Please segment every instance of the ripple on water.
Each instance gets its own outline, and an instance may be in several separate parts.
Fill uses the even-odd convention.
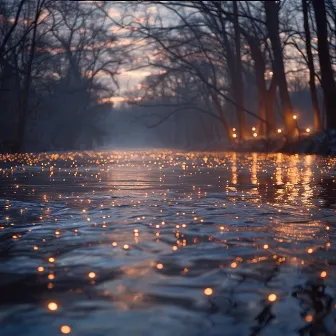
[[[310,156],[288,156],[280,154],[190,153],[173,153],[169,151],[128,151],[124,152],[96,152],[27,154],[23,156],[0,155],[0,287],[1,291],[0,310],[1,335],[59,335],[61,326],[70,326],[72,335],[220,335],[224,331],[229,335],[244,335],[262,333],[266,335],[297,334],[302,327],[313,333],[324,328],[334,334],[335,328],[331,320],[336,317],[333,299],[335,295],[335,206],[336,202],[335,159]],[[48,302],[57,302],[57,311],[48,310]],[[267,299],[272,293],[277,295],[273,304]],[[312,326],[310,319],[318,321]]]

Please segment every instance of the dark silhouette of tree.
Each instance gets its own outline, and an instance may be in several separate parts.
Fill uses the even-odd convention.
[[[332,68],[329,50],[328,35],[328,31],[326,10],[325,1],[323,0],[312,0],[315,16],[316,25],[318,42],[318,52],[320,64],[321,78],[321,83],[324,95],[325,105],[326,107],[327,127],[331,129],[336,129],[336,99],[335,101],[336,93],[336,87],[334,77],[334,73]]]

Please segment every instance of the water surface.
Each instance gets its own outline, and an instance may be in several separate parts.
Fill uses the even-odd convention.
[[[280,154],[190,153],[175,153],[168,151],[140,151],[112,152],[69,153],[10,155],[0,156],[0,335],[60,335],[70,331],[70,335],[91,336],[120,335],[211,335],[333,335],[336,331],[336,308],[334,299],[336,294],[335,206],[336,202],[335,159],[310,156],[287,156]]]

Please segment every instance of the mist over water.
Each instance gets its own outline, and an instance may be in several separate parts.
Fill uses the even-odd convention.
[[[125,151],[52,153],[3,156],[0,165],[0,288],[1,292],[0,309],[1,335],[61,335],[62,326],[70,326],[72,335],[221,335],[247,335],[251,334],[274,335],[297,335],[305,330],[314,335],[335,333],[335,303],[335,211],[336,197],[334,159],[314,156],[289,156],[278,154],[196,153],[174,153],[168,150],[134,150]],[[56,310],[51,310],[50,303],[56,303]]]

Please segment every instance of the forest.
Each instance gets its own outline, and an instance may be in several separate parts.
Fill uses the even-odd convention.
[[[336,127],[336,96],[335,73],[336,51],[336,0],[234,1],[140,1],[136,2],[112,1],[0,0],[0,151],[7,152],[41,151],[129,146],[146,146],[214,149],[218,147],[272,139],[286,144],[317,136],[325,136],[333,143],[332,135]]]

